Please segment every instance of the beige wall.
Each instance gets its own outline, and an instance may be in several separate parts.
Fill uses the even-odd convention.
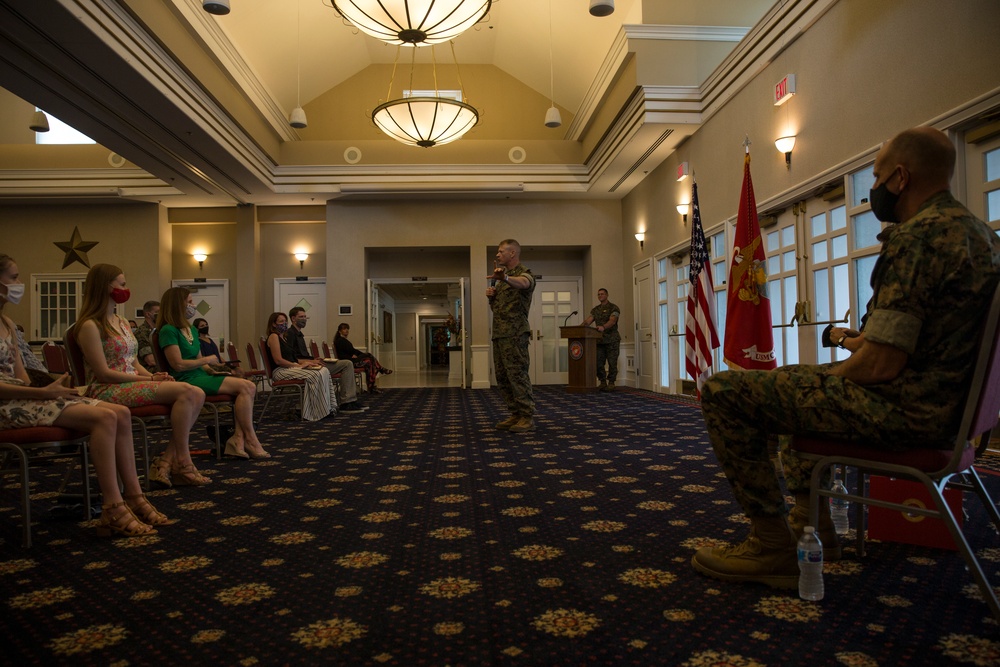
[[[0,253],[9,254],[17,261],[22,281],[30,286],[30,274],[46,273],[63,274],[86,274],[89,268],[77,262],[63,268],[65,252],[55,246],[54,242],[70,241],[74,228],[78,228],[83,241],[98,243],[86,253],[90,266],[102,263],[114,264],[122,268],[133,296],[121,312],[131,314],[153,295],[158,296],[169,286],[170,274],[160,270],[160,215],[157,205],[94,205],[71,206],[0,206]],[[32,294],[29,288],[19,306],[8,306],[4,311],[27,330],[37,324],[30,321]]]
[[[704,226],[709,227],[736,215],[743,167],[742,141],[746,133],[752,138],[752,176],[759,205],[868,150],[906,127],[928,122],[998,87],[1000,66],[1000,41],[995,38],[995,27],[1000,24],[1000,4],[989,0],[945,4],[931,0],[873,3],[844,0],[836,4],[709,120],[695,134],[623,200],[624,267],[629,278],[633,262],[685,241],[691,228],[683,224],[674,207],[690,200],[690,179],[678,184],[673,177],[678,164],[686,160],[697,177]],[[772,87],[787,73],[796,73],[798,94],[781,108],[771,105]],[[774,147],[773,140],[786,134],[798,134],[790,171]],[[641,255],[632,235],[641,229],[646,230],[645,250]]]

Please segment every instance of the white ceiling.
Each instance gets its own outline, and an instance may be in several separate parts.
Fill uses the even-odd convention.
[[[345,23],[327,0],[232,0],[232,11],[227,16],[206,16],[215,21],[283,109],[290,112],[296,106],[296,70],[301,67],[301,103],[305,104],[372,64],[392,64],[399,54],[400,63],[409,63],[415,49],[417,63],[452,62],[451,49],[446,45],[418,48],[389,46]],[[492,64],[546,97],[550,96],[549,45],[549,7],[553,15],[551,38],[555,100],[560,106],[576,112],[623,23],[641,23],[641,0],[617,0],[614,14],[600,19],[589,14],[589,0],[494,0],[485,19],[452,42],[458,64]],[[172,0],[199,11],[202,0]]]

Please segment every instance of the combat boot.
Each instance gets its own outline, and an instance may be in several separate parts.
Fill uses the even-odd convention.
[[[534,429],[533,421],[531,417],[520,417],[517,422],[509,428],[509,431],[513,433],[523,433]]]
[[[608,386],[606,381],[602,379],[598,387],[598,391],[606,391]]]
[[[611,379],[608,383],[607,391],[615,391],[615,381]]]
[[[759,582],[775,588],[797,589],[799,574],[796,547],[796,541],[784,517],[751,518],[751,531],[745,541],[735,546],[718,548],[704,547],[698,550],[692,558],[692,566],[701,573],[715,579],[733,582]]]
[[[495,428],[499,430],[509,430],[519,421],[519,417],[517,415],[513,415],[508,418],[495,424]]]
[[[817,535],[822,543],[824,562],[839,561],[842,557],[842,548],[831,518],[829,504],[824,498],[820,498],[820,504],[818,521],[819,526],[815,527]],[[797,539],[801,537],[804,527],[809,524],[809,494],[795,494],[795,504],[789,513],[788,518],[789,525]]]

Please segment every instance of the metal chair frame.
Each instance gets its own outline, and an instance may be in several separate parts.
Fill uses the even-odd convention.
[[[262,363],[268,379],[271,385],[271,390],[268,394],[263,408],[258,419],[258,426],[263,421],[272,398],[276,395],[298,394],[300,413],[304,398],[305,380],[278,380],[273,377],[274,369],[267,352],[267,344],[265,338],[259,338],[258,345]]]
[[[989,441],[991,431],[997,424],[1000,411],[1000,285],[997,285],[983,328],[972,379],[965,403],[960,427],[951,449],[930,450],[886,451],[848,442],[800,437],[793,438],[793,449],[802,457],[816,462],[811,479],[810,505],[812,525],[817,525],[820,499],[832,497],[833,492],[823,487],[821,481],[826,470],[836,466],[849,466],[858,469],[856,492],[845,497],[856,506],[857,546],[859,558],[864,556],[864,505],[870,505],[940,519],[945,523],[994,617],[1000,622],[1000,602],[943,495],[945,488],[973,491],[983,504],[996,529],[1000,533],[1000,514],[973,465],[977,455],[982,453]],[[920,508],[869,497],[865,493],[865,479],[872,473],[907,479],[921,483],[933,499],[934,507]],[[978,450],[972,444],[978,438],[980,442]]]

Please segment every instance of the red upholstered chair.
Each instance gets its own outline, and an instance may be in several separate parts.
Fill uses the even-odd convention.
[[[232,412],[232,407],[235,402],[235,396],[230,394],[221,394],[207,395],[203,409],[214,424],[216,460],[221,460],[223,447],[220,432],[219,405],[230,406],[230,416]],[[157,364],[158,371],[170,373],[170,365],[163,350],[158,343],[158,331],[154,330],[151,335],[151,344]]]
[[[250,354],[249,361],[250,369],[242,369],[241,362],[238,356],[236,345],[231,341],[227,343],[227,350],[229,361],[240,365],[244,378],[253,381],[257,388],[259,393],[264,391],[265,372],[261,370],[257,369],[255,359],[252,355],[252,346],[248,343],[248,351]]]
[[[325,341],[322,342],[323,356],[325,358],[332,358],[332,357],[328,343]]]
[[[320,357],[318,345],[315,340],[309,341],[310,353],[314,359],[320,359],[325,357]]]
[[[149,426],[154,425],[164,428],[169,425],[170,407],[165,405],[150,405],[129,408],[134,432],[139,430],[139,437],[137,442],[140,446],[140,457],[144,478],[145,490],[150,491],[149,472]],[[70,325],[64,333],[64,343],[68,362],[69,370],[75,386],[82,386],[86,384],[84,356],[78,342],[75,337],[74,325]]]
[[[258,346],[264,370],[272,388],[268,395],[257,422],[258,426],[262,422],[272,399],[274,395],[297,395],[300,412],[304,396],[305,381],[292,379],[276,380],[273,376],[274,368],[267,351],[267,344],[265,338],[259,338]]]
[[[1000,412],[1000,286],[997,287],[982,330],[974,373],[964,407],[961,424],[952,446],[946,449],[919,449],[891,452],[856,443],[795,437],[792,448],[802,457],[816,461],[811,480],[811,523],[815,526],[818,520],[819,501],[832,496],[832,492],[820,485],[824,472],[834,466],[857,468],[857,491],[845,497],[856,504],[856,516],[858,555],[864,557],[864,504],[941,519],[946,525],[992,613],[1000,622],[1000,603],[943,495],[945,488],[973,491],[984,505],[996,529],[1000,532],[1000,514],[973,466],[977,455],[985,449]],[[923,485],[933,500],[933,507],[922,508],[865,496],[865,478],[872,473],[919,482]],[[913,530],[920,530],[921,523],[913,523]],[[978,451],[973,443],[978,438],[980,442]]]
[[[67,357],[67,353],[64,347],[48,340],[42,345],[43,358],[48,372],[54,374],[70,373],[69,361]]]
[[[45,459],[64,458],[70,456],[79,457],[83,480],[83,497],[84,519],[89,521],[91,504],[88,463],[88,434],[52,426],[0,430],[0,472],[6,473],[16,472],[19,476],[22,512],[23,534],[23,544],[26,549],[32,545],[31,536],[29,462]]]

